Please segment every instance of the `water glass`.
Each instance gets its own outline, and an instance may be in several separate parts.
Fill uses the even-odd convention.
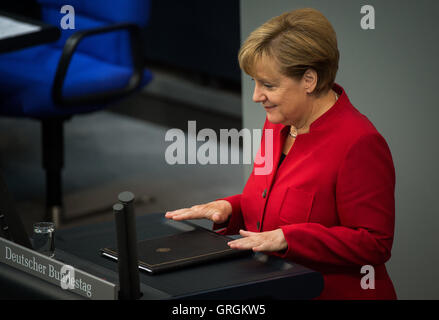
[[[55,227],[54,223],[50,222],[39,222],[34,224],[33,229],[33,245],[34,249],[40,253],[50,257],[54,257],[55,245],[54,241],[55,231]]]

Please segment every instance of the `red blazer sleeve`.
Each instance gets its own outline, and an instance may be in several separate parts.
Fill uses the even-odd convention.
[[[222,224],[213,224],[213,230],[227,228],[218,232],[224,234],[238,234],[240,229],[244,229],[244,225],[243,218],[241,210],[241,194],[236,195],[224,198],[217,200],[226,200],[231,204],[232,208],[232,213],[228,221]]]
[[[325,263],[342,266],[364,265],[368,264],[375,265],[383,264],[390,258],[394,232],[394,219],[395,203],[394,199],[395,173],[390,151],[385,141],[381,135],[377,133],[367,135],[360,138],[350,147],[342,161],[337,177],[335,193],[340,226],[328,227],[315,223],[307,223],[281,226],[288,244],[288,248],[283,257],[314,263]]]

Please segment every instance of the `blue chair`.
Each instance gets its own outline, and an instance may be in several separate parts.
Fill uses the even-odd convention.
[[[59,224],[62,217],[62,181],[61,174],[64,163],[63,123],[74,115],[97,111],[145,86],[152,78],[152,73],[144,68],[142,49],[141,27],[145,27],[148,21],[150,5],[149,0],[92,0],[69,0],[68,4],[74,7],[74,29],[61,30],[60,41],[0,55],[0,115],[38,119],[42,125],[42,160],[46,175],[46,205],[48,218]],[[59,26],[64,14],[59,11],[66,1],[54,0],[38,0],[41,8],[42,21]]]

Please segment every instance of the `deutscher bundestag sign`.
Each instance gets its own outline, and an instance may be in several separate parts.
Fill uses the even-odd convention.
[[[45,281],[53,284],[59,286],[60,290],[68,290],[89,299],[100,300],[112,300],[117,299],[117,287],[115,284],[102,279],[83,271],[46,256],[0,237],[0,263],[4,263],[16,269],[39,278]]]

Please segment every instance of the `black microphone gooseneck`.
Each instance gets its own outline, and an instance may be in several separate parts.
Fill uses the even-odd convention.
[[[119,194],[118,199],[120,203],[114,205],[113,209],[115,216],[118,252],[119,290],[119,299],[124,300],[128,300],[139,299],[141,295],[140,290],[138,263],[137,243],[136,228],[134,208],[134,195],[130,192],[126,191]]]

